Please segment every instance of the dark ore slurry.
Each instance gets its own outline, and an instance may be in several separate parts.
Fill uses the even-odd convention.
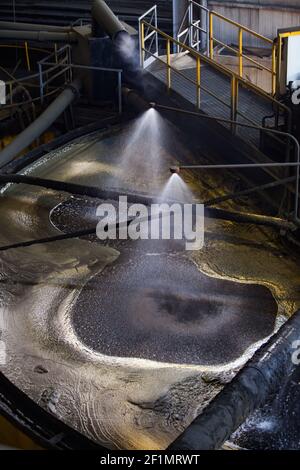
[[[199,272],[195,264],[183,254],[144,254],[140,252],[134,256],[124,253],[114,265],[109,266],[89,283],[81,294],[73,311],[73,324],[78,337],[88,346],[106,355],[122,357],[133,357],[182,364],[223,364],[239,358],[250,345],[271,334],[274,328],[277,310],[277,305],[270,291],[262,286],[239,283],[211,278]]]

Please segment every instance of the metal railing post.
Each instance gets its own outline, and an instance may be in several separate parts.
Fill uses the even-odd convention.
[[[55,58],[55,62],[58,63],[57,48],[57,43],[55,43],[54,46]]]
[[[231,123],[231,132],[236,135],[236,126],[235,122],[237,117],[238,97],[238,82],[235,76],[233,75],[232,74],[231,83],[231,121],[235,121]]]
[[[264,70],[270,73],[272,82],[270,87],[265,91],[274,97],[278,81],[279,74],[277,69],[276,52],[277,48],[272,40],[229,18],[221,14],[216,11],[210,10],[194,0],[190,0],[186,15],[188,14],[188,27],[183,31],[181,31],[184,23],[182,21],[177,38],[178,42],[186,32],[183,42],[186,43],[189,38],[189,47],[199,51],[200,40],[199,37],[201,31],[206,34],[206,46],[205,48],[207,56],[214,60],[214,45],[216,44],[226,48],[237,54],[238,60],[238,70],[237,74],[243,78],[243,69],[245,61],[249,61],[257,66],[259,70]],[[265,44],[272,45],[272,67],[264,65],[243,52],[244,33],[247,33],[256,38],[265,42]],[[221,40],[214,36],[214,21],[216,17],[222,24],[228,24],[237,29],[238,33],[238,46],[234,47],[221,41]],[[196,7],[206,14],[206,20],[202,15],[200,20],[195,21],[194,14],[194,9]],[[180,45],[177,43],[176,51],[180,51]],[[206,22],[206,31],[202,28]],[[230,70],[233,68],[228,65],[226,68]],[[251,83],[247,77],[246,80]],[[203,42],[201,38],[201,46]]]
[[[213,46],[214,42],[213,35],[213,13],[211,10],[209,13],[209,56],[212,60],[213,58]]]
[[[272,93],[273,97],[276,93],[277,85],[277,73],[276,66],[277,68],[276,61],[276,55],[277,49],[276,44],[274,41],[272,48]]]
[[[167,85],[168,91],[170,90],[171,86],[171,50],[170,39],[167,39]]]
[[[206,32],[207,30],[206,37],[206,46],[207,56],[209,56],[210,50],[210,40],[209,42],[210,34],[210,15],[208,9],[206,12]]]
[[[189,42],[189,46],[192,47],[193,41],[193,4],[190,0],[188,7],[188,13],[189,23],[188,28]]]
[[[28,71],[31,71],[30,61],[29,54],[28,43],[29,42],[25,41],[25,50],[26,60]]]
[[[300,147],[299,142],[294,136],[293,140],[295,144],[295,149],[297,165],[296,172],[296,178],[295,197],[295,214],[294,216],[296,221],[299,221],[299,216],[298,218],[299,212],[299,188],[300,168]]]
[[[143,21],[141,21],[140,24],[140,64],[142,68],[144,68],[145,54],[145,26]]]
[[[239,44],[239,73],[240,77],[243,77],[243,29],[241,28],[239,28],[239,32],[238,34],[239,38],[238,42]]]
[[[155,38],[155,40],[156,52],[158,56],[159,49],[159,45],[158,34],[156,31]],[[155,26],[157,30],[158,27],[158,22],[157,9],[157,5],[155,5]]]
[[[72,64],[72,50],[70,45],[68,45],[68,59],[69,63],[68,65]],[[69,72],[70,82],[74,81],[73,80],[73,71],[71,66],[70,68],[70,74]]]
[[[9,84],[9,85],[10,101],[11,106],[13,103],[13,85],[11,81]]]
[[[201,101],[201,66],[200,57],[197,57],[197,65],[196,69],[197,81],[197,108],[200,109]]]
[[[122,73],[120,70],[118,73],[118,111],[121,116],[122,113]]]
[[[44,90],[43,77],[42,64],[40,61],[38,64],[39,73],[40,91],[40,98],[41,104],[43,104],[44,98]]]
[[[226,169],[265,168],[296,168],[295,189],[294,220],[300,226],[299,209],[300,174],[300,145],[298,140],[292,133],[277,130],[256,125],[242,123],[240,122],[214,116],[210,116],[206,114],[200,113],[178,108],[155,104],[156,109],[168,110],[174,112],[178,112],[208,120],[215,120],[222,123],[233,124],[237,127],[242,127],[262,131],[267,133],[285,137],[289,141],[293,141],[295,145],[295,161],[291,162],[270,162],[231,164],[180,165],[179,169]]]

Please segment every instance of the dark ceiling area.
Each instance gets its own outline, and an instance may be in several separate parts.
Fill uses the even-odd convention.
[[[90,0],[85,1],[79,0],[68,0],[61,2],[54,0],[40,0],[36,1],[20,0],[5,0],[0,2],[0,20],[8,21],[31,22],[43,24],[68,25],[80,18],[88,19],[92,18],[90,13],[92,1]],[[137,0],[133,2],[129,2],[126,0],[109,0],[107,3],[120,18],[133,26],[137,26],[137,19],[146,11],[153,6],[154,2],[150,0]],[[168,0],[158,0],[157,2],[161,23],[171,28],[171,18],[172,2]]]

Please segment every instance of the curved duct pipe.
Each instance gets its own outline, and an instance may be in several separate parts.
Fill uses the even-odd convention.
[[[0,39],[25,40],[29,40],[41,42],[56,42],[73,43],[77,42],[77,37],[76,33],[70,32],[51,32],[39,30],[40,31],[18,30],[0,30]]]
[[[35,31],[42,31],[40,30],[51,32],[71,32],[73,27],[69,26],[57,26],[51,25],[37,24],[18,22],[16,22],[0,21],[0,29],[9,30]]]
[[[110,36],[112,40],[115,40],[117,34],[124,30],[125,33],[125,28],[119,20],[108,6],[103,0],[94,0],[92,7],[91,14],[94,19],[102,29],[104,31]]]
[[[65,88],[65,89],[48,107],[37,119],[22,132],[6,147],[0,152],[0,166],[1,168],[16,157],[19,153],[27,147],[46,130],[47,130],[52,123],[56,120],[78,95],[81,87],[81,81],[77,79]]]
[[[205,409],[192,423],[171,445],[168,449],[175,450],[213,450],[220,449],[223,444],[232,434],[247,418],[257,408],[265,403],[269,397],[279,389],[285,379],[289,377],[299,366],[292,361],[292,354],[296,351],[292,347],[294,341],[298,341],[300,337],[300,311],[297,311],[263,347],[258,350],[254,356],[236,376],[211,402]]]
[[[139,63],[139,57],[135,40],[125,29],[123,25],[120,21],[114,14],[105,2],[104,0],[94,0],[91,12],[93,18],[100,28],[108,34],[114,43],[117,60],[117,67],[122,68],[123,70],[123,78],[124,82],[137,88],[143,89],[143,79]]]

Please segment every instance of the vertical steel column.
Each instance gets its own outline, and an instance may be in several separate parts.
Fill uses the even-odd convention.
[[[186,11],[189,5],[189,0],[174,0],[172,1],[173,5],[173,37],[176,38],[179,32],[179,29],[184,17]],[[177,46],[178,45],[174,44],[174,51],[172,52],[177,52]],[[188,24],[185,26],[188,27]]]
[[[201,9],[201,13],[200,16],[201,20],[201,24],[200,25],[202,29],[206,29],[207,33],[202,32],[201,30],[201,49],[204,53],[206,50],[208,55],[209,51],[209,13],[205,9]],[[206,0],[201,0],[200,3],[204,8],[208,8],[208,1]]]
[[[171,46],[169,38],[167,41],[167,48],[166,46],[167,52],[167,87],[168,91],[170,90],[171,86],[171,66],[170,68],[171,62]]]

